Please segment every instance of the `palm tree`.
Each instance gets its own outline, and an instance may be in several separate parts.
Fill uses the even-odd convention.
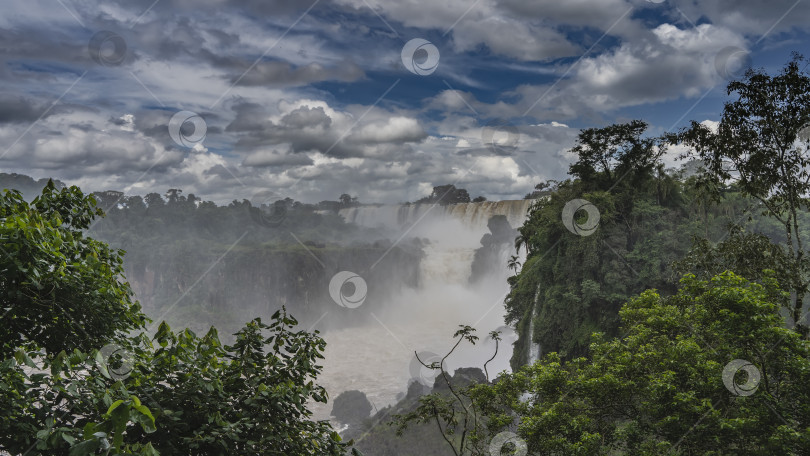
[[[528,254],[528,245],[522,233],[515,238],[515,244],[514,242],[516,253],[520,254],[519,253],[520,249],[525,246]]]
[[[520,268],[521,264],[518,260],[518,256],[511,256],[508,262],[507,267],[512,270],[513,270],[515,274],[513,275],[517,275],[518,269]]]

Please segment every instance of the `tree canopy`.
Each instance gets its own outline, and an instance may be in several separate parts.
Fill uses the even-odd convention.
[[[810,449],[810,391],[805,387],[810,376],[810,342],[786,327],[777,310],[789,298],[771,274],[758,285],[727,271],[704,281],[687,274],[677,294],[665,298],[652,289],[629,301],[620,312],[624,337],[608,338],[596,333],[588,356],[566,361],[552,353],[539,362],[498,379],[494,386],[480,385],[472,395],[492,424],[506,424],[526,441],[529,451],[541,454],[806,454]],[[730,362],[740,359],[753,366],[748,372],[728,372]]]

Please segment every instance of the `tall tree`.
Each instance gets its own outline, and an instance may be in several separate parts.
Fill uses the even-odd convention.
[[[659,162],[664,149],[662,142],[655,138],[642,136],[647,128],[647,124],[639,119],[623,124],[616,124],[601,128],[589,128],[581,131],[576,144],[570,151],[578,155],[578,160],[570,166],[569,173],[574,177],[586,181],[594,181],[604,185],[611,185],[632,171],[641,174],[650,173]]]
[[[797,329],[807,333],[807,327],[800,322],[803,298],[807,294],[809,282],[807,278],[808,264],[805,251],[805,243],[799,225],[799,212],[810,207],[807,196],[810,191],[810,138],[798,134],[810,126],[810,75],[804,69],[804,57],[795,53],[793,59],[776,75],[772,76],[761,70],[749,70],[741,80],[732,82],[727,86],[728,95],[736,94],[736,99],[726,103],[716,131],[707,126],[693,121],[689,127],[670,137],[672,141],[684,143],[692,148],[696,157],[703,160],[710,175],[721,182],[735,181],[745,194],[759,200],[768,214],[782,225],[790,259],[803,271],[799,280],[789,284],[794,294],[790,310]]]

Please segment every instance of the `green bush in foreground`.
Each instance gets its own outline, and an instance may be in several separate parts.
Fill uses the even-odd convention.
[[[624,305],[620,313],[625,337],[608,340],[596,333],[588,357],[565,362],[553,353],[515,373],[501,377],[494,385],[479,385],[470,393],[481,413],[487,415],[490,427],[499,431],[501,425],[513,431],[526,441],[530,454],[590,455],[595,454],[733,454],[737,455],[810,454],[810,343],[793,330],[787,329],[777,310],[789,300],[773,278],[762,279],[762,284],[752,283],[728,271],[705,282],[687,274],[677,295],[665,298],[650,289]],[[749,374],[729,362],[740,359],[751,363]]]

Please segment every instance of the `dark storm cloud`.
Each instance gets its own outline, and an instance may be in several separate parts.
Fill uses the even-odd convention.
[[[261,62],[248,71],[250,67],[246,65],[245,72],[233,75],[230,79],[232,83],[247,86],[273,86],[277,85],[290,86],[303,85],[330,80],[346,82],[352,82],[362,79],[365,75],[362,69],[354,63],[348,62],[343,62],[334,67],[326,67],[317,63],[311,63],[306,65],[295,67],[286,62],[274,61],[270,62]]]
[[[0,63],[4,69],[7,76],[17,80],[23,79],[28,80],[33,77],[35,79],[53,80],[53,73],[57,71],[66,71],[70,69],[63,65],[81,65],[86,67],[92,64],[87,47],[91,34],[87,34],[86,38],[79,38],[56,31],[43,30],[39,28],[26,26],[15,29],[0,29]]]
[[[295,129],[301,129],[309,127],[328,128],[331,124],[331,118],[327,115],[322,107],[318,107],[312,108],[307,106],[303,106],[283,116],[280,123],[288,128]]]
[[[154,13],[185,14],[191,14],[197,12],[207,12],[229,10],[251,15],[260,14],[264,15],[275,14],[287,14],[304,11],[312,5],[315,0],[161,0],[157,2],[153,0],[113,0],[113,2],[135,13],[141,13],[150,8]]]
[[[404,116],[396,116],[386,112],[378,112],[360,121],[352,114],[331,109],[321,102],[310,104],[306,102],[281,107],[282,113],[271,116],[264,108],[254,103],[245,102],[234,105],[235,117],[225,130],[238,136],[234,149],[249,156],[242,163],[248,166],[263,166],[302,165],[311,164],[310,159],[288,158],[294,154],[317,152],[336,158],[360,157],[383,159],[393,159],[409,155],[412,150],[409,144],[418,143],[428,137],[416,119]],[[287,150],[283,154],[277,150]]]
[[[256,104],[246,103],[233,107],[237,114],[233,122],[228,125],[225,130],[230,132],[241,133],[234,148],[238,151],[250,151],[282,144],[289,144],[291,152],[328,151],[336,156],[348,156],[354,151],[337,142],[337,137],[331,130],[332,119],[325,112],[322,107],[316,107],[302,106],[286,114],[277,122],[271,121],[265,111]]]
[[[21,96],[0,94],[0,123],[27,123],[34,122],[45,114],[48,106],[38,101]],[[53,112],[48,113],[52,116]]]
[[[512,157],[521,151],[516,147],[512,146],[488,145],[484,147],[476,147],[460,149],[456,152],[456,155],[463,156],[493,156]]]
[[[304,166],[315,164],[313,160],[307,156],[302,154],[295,154],[291,152],[287,153],[280,152],[276,150],[258,150],[247,156],[241,164],[252,167],[277,167]]]

